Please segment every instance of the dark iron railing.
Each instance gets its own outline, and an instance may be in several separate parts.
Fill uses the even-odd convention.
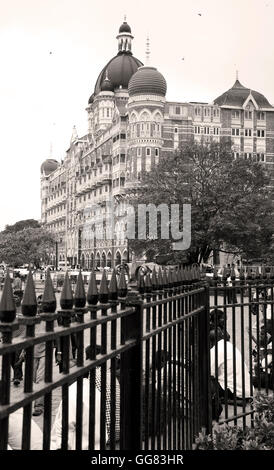
[[[259,393],[273,393],[274,380],[273,373],[273,335],[274,331],[273,312],[274,297],[273,293],[274,283],[274,273],[272,268],[267,274],[263,267],[259,273],[259,269],[254,273],[248,268],[245,272],[242,268],[238,279],[236,279],[234,268],[229,279],[226,275],[219,279],[216,270],[211,284],[210,309],[210,328],[213,332],[211,336],[211,344],[213,348],[210,352],[212,362],[211,375],[218,378],[220,385],[220,376],[223,385],[221,389],[215,382],[215,399],[213,405],[213,417],[218,416],[218,408],[220,404],[223,408],[222,413],[219,418],[220,423],[226,422],[244,426],[253,426],[254,413],[253,408],[253,397]],[[223,341],[216,341],[222,337]]]
[[[209,325],[209,293],[207,285],[201,281],[198,268],[186,269],[174,271],[154,272],[138,279],[138,285],[128,290],[123,272],[119,277],[118,286],[115,272],[108,284],[104,273],[98,291],[94,273],[91,274],[87,294],[80,273],[78,277],[74,295],[67,274],[61,292],[60,309],[56,311],[56,299],[49,271],[47,273],[40,314],[38,316],[35,289],[31,273],[29,273],[22,303],[22,315],[17,316],[9,276],[6,277],[0,305],[0,328],[2,335],[0,354],[2,358],[2,381],[0,399],[0,449],[6,449],[9,441],[9,421],[11,414],[23,408],[22,438],[21,449],[31,449],[32,413],[34,400],[44,397],[44,410],[42,430],[43,439],[41,446],[44,450],[50,449],[54,413],[53,394],[61,388],[62,410],[62,428],[59,446],[63,451],[71,447],[79,450],[87,448],[135,450],[146,449],[191,449],[196,434],[204,426],[209,432],[211,425],[211,410],[208,331]],[[17,350],[25,350],[24,389],[19,394],[11,385],[11,356]],[[44,381],[33,385],[34,345],[46,343]],[[76,383],[75,436],[72,447],[70,442],[71,424],[69,413],[72,397],[69,393],[71,385]],[[89,373],[89,389],[88,418],[83,412],[83,391],[86,374]],[[70,345],[72,334],[77,343],[76,364],[71,368]],[[54,367],[53,354],[55,345],[63,355],[59,371]],[[13,338],[13,333],[20,323],[25,329],[25,337]],[[44,332],[36,334],[36,325],[43,322],[45,326]],[[99,381],[100,408],[98,416],[98,379]],[[84,352],[89,345],[86,358]]]

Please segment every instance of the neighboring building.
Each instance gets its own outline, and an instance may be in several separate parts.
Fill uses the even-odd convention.
[[[243,87],[237,79],[232,88],[216,99],[213,103],[186,102],[166,102],[166,80],[156,68],[144,65],[132,55],[132,36],[130,27],[125,20],[118,31],[118,54],[110,60],[100,73],[87,105],[88,123],[87,135],[79,138],[74,127],[66,158],[60,163],[49,158],[41,165],[41,205],[42,221],[49,230],[56,234],[58,242],[58,261],[64,261],[66,251],[69,262],[74,265],[79,264],[86,268],[97,266],[112,266],[130,258],[125,233],[125,219],[123,213],[126,189],[135,185],[142,170],[151,171],[162,156],[192,140],[218,141],[223,137],[231,140],[235,158],[253,158],[265,165],[274,181],[274,108],[261,93]],[[106,234],[106,221],[109,209],[107,200],[114,200],[120,209],[115,215],[113,236]],[[95,231],[95,226],[100,227],[100,237]],[[55,254],[51,254],[51,262],[55,263]]]

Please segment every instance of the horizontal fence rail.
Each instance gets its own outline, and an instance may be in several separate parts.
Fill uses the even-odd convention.
[[[198,268],[187,269],[172,270],[139,276],[137,285],[128,289],[124,272],[119,277],[113,272],[109,284],[104,273],[98,290],[95,274],[91,272],[87,293],[80,272],[73,295],[67,273],[63,285],[58,308],[49,270],[46,275],[44,291],[41,302],[37,304],[35,288],[31,272],[27,278],[20,313],[16,313],[11,283],[7,274],[0,304],[0,330],[3,338],[0,347],[1,366],[0,421],[0,449],[90,449],[180,449],[191,448],[196,434],[203,427],[210,429],[211,424],[208,337],[209,312],[208,307],[208,287],[201,282]],[[12,373],[21,361],[24,378],[23,388],[12,386]],[[35,381],[35,364],[44,359],[43,378]],[[43,408],[43,415],[39,419],[32,416],[38,401]]]

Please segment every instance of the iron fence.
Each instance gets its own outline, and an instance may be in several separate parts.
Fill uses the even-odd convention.
[[[8,449],[14,432],[21,438],[20,448],[25,450],[38,447],[33,446],[34,436],[42,449],[121,449],[126,450],[155,449],[184,449],[191,448],[195,435],[203,426],[210,430],[211,422],[211,407],[209,361],[209,293],[207,285],[201,282],[197,268],[187,269],[165,272],[159,271],[138,279],[138,284],[128,291],[124,273],[119,276],[119,284],[115,272],[108,284],[104,273],[98,290],[94,273],[90,277],[86,294],[81,272],[78,277],[74,295],[67,274],[63,285],[60,302],[60,309],[56,309],[56,299],[49,271],[47,273],[40,314],[37,314],[37,302],[32,274],[29,272],[22,303],[22,315],[17,316],[9,276],[6,277],[0,305],[0,328],[2,335],[0,354],[2,358],[2,377],[0,400],[0,449]],[[11,364],[14,353],[25,350],[23,389],[18,390],[11,386]],[[45,344],[45,370],[43,380],[36,384],[32,383],[35,346]],[[37,438],[37,424],[32,416],[33,404],[42,396],[44,407],[40,434]],[[75,365],[71,361],[71,341],[73,337],[76,344]],[[24,336],[14,338],[14,334],[19,325],[24,331]],[[57,408],[53,400],[56,389],[61,391]],[[22,420],[17,419],[14,426],[12,419],[20,409],[22,413]],[[54,365],[54,348],[59,358],[59,371]],[[42,331],[37,331],[37,326],[43,324]]]
[[[215,270],[211,289],[210,304],[210,348],[212,387],[214,391],[213,410],[213,417],[221,423],[225,422],[243,426],[253,426],[254,415],[253,404],[253,398],[259,393],[269,394],[273,392],[274,379],[273,374],[273,335],[274,331],[273,312],[273,302],[274,272],[272,268],[267,274],[263,266],[260,271],[241,270],[238,282],[233,271],[228,279],[225,275],[220,281]],[[214,381],[213,377],[219,379]]]

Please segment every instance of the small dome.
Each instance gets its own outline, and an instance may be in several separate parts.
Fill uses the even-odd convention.
[[[113,92],[114,90],[114,88],[112,82],[107,78],[105,78],[101,86],[101,91],[106,91]]]
[[[125,20],[122,25],[121,25],[119,29],[119,33],[131,33],[131,29],[127,22]]]
[[[167,86],[166,81],[162,74],[154,67],[148,66],[144,66],[139,68],[135,74],[131,78],[128,86],[129,96],[137,95],[142,94],[153,94],[162,96],[166,96]]]
[[[94,94],[93,92],[88,101],[88,104],[92,104],[94,100]]]
[[[240,83],[238,79],[234,82],[234,86],[214,100],[214,104],[221,106],[223,105],[230,106],[235,106],[242,107],[244,103],[250,94],[252,95],[256,102],[259,107],[263,107],[265,108],[272,107],[268,101],[265,96],[258,92],[245,87]]]
[[[40,169],[42,174],[45,173],[46,176],[50,174],[51,173],[56,170],[59,165],[58,161],[57,161],[53,159],[46,159],[42,164]]]

